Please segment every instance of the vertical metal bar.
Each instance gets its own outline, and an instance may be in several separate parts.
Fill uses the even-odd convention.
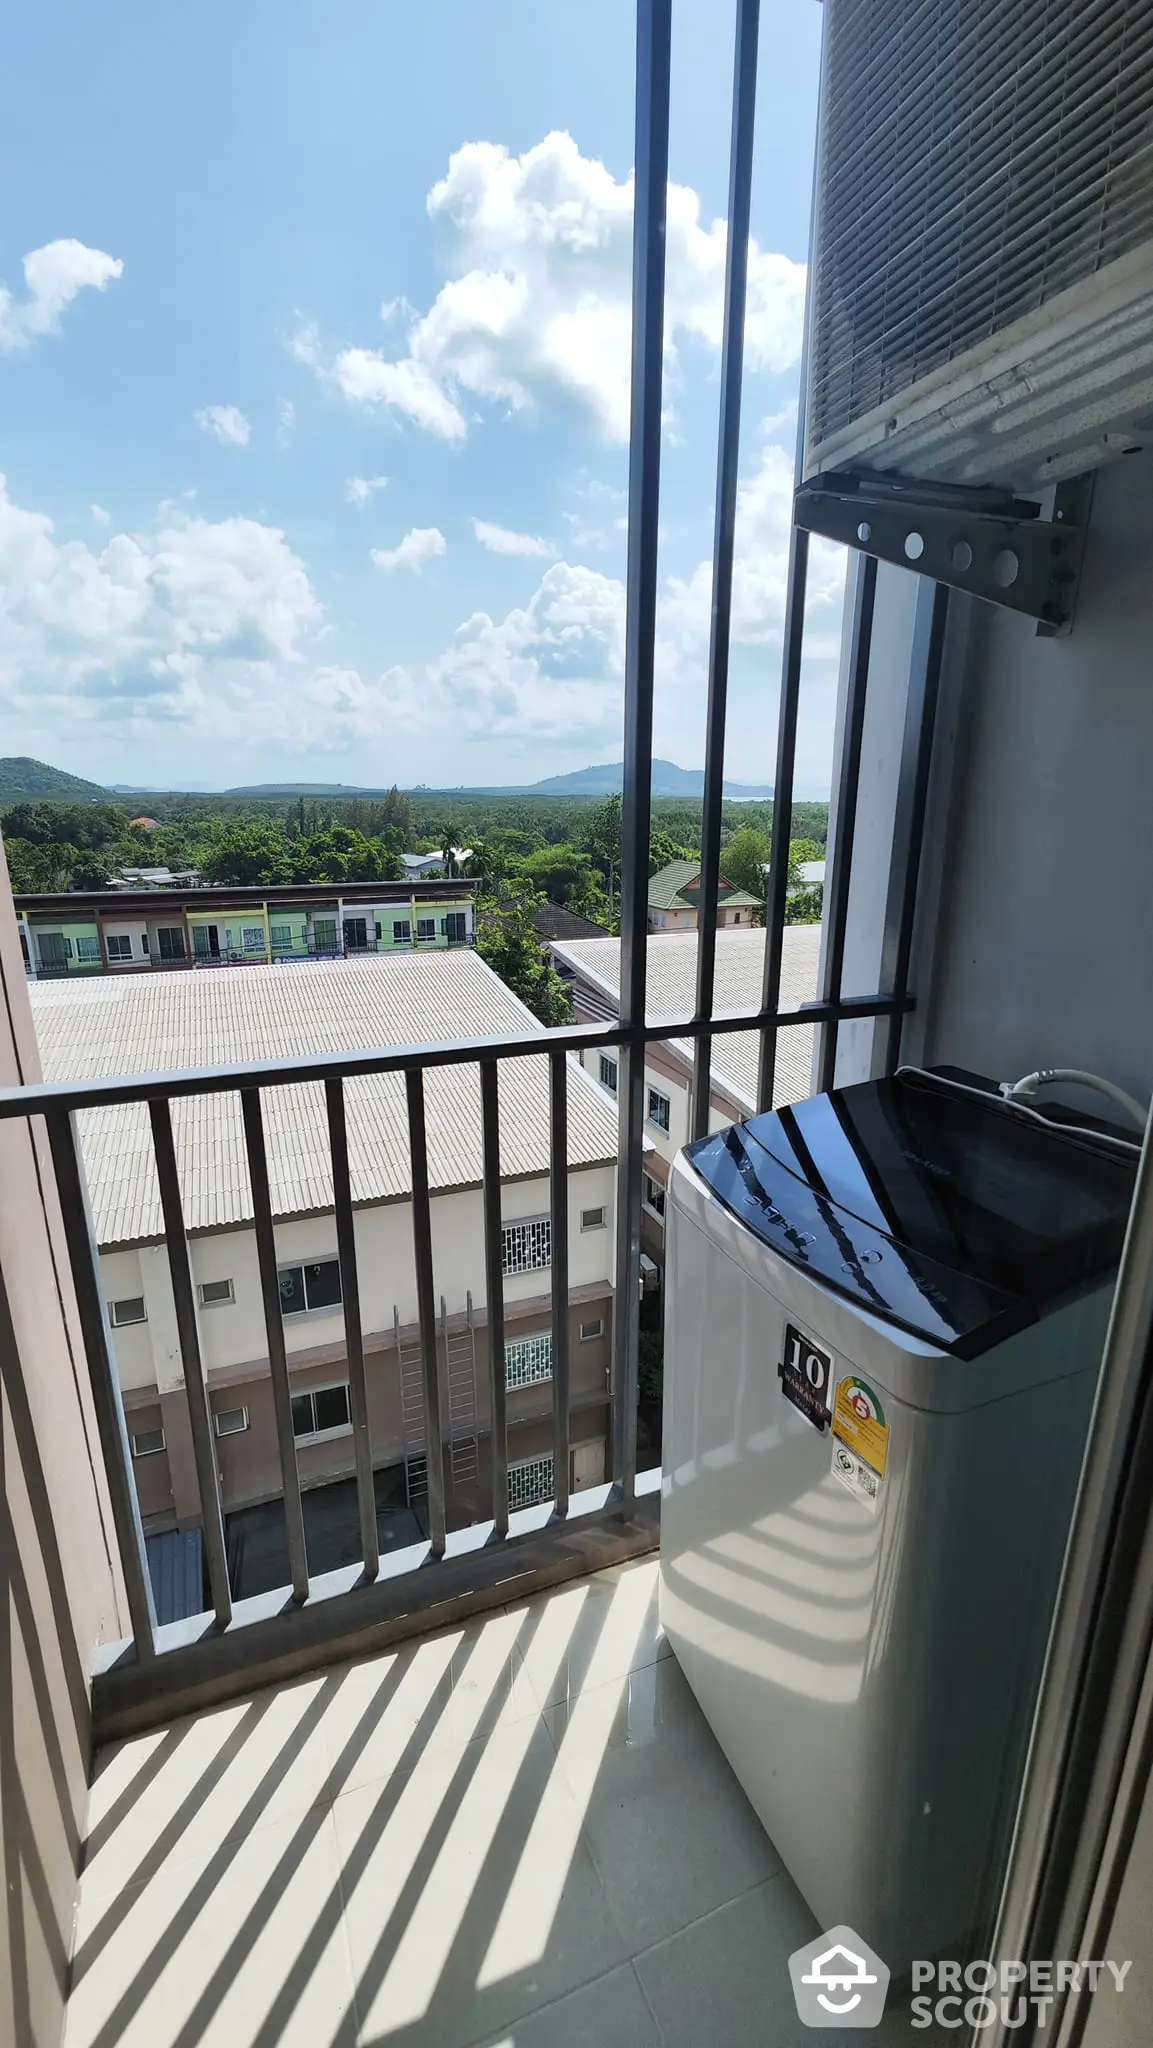
[[[327,1078],[325,1088],[333,1177],[334,1204],[353,1433],[357,1491],[363,1561],[366,1579],[374,1579],[380,1570],[374,1477],[353,1209],[352,1203],[345,1100],[342,1079],[338,1076]]]
[[[281,1304],[265,1138],[259,1089],[245,1088],[240,1091],[269,1360],[282,1481],[289,1565],[294,1598],[301,1603],[308,1598],[309,1582],[305,1536]]]
[[[732,591],[742,385],[743,350],[754,133],[759,0],[738,0],[735,42],[727,246],[715,514],[698,925],[696,1015],[701,1021],[710,1018],[713,1010]],[[701,1033],[695,1045],[689,1134],[696,1139],[706,1134],[709,1122],[711,1037]]]
[[[550,1201],[554,1463],[554,1492],[557,1515],[568,1515],[570,1486],[569,1245],[567,1055],[563,1050],[550,1053]]]
[[[825,957],[822,994],[825,1001],[838,1005],[841,998],[849,896],[851,887],[857,806],[877,572],[876,557],[859,556],[848,665],[848,679],[836,801],[830,821],[834,831],[832,870],[824,895]],[[821,1092],[834,1086],[839,1023],[835,1017],[820,1028],[817,1081]]]
[[[907,997],[932,758],[949,603],[948,586],[934,585],[926,643],[922,649],[914,642],[913,661],[921,682],[916,754],[909,797],[909,810],[903,850],[904,870],[895,957],[890,980],[882,974],[881,985],[903,1001]],[[889,1018],[886,1048],[886,1068],[892,1074],[899,1062],[905,1011],[899,1006]]]
[[[480,1063],[483,1157],[483,1200],[490,1384],[490,1459],[493,1532],[503,1537],[508,1531],[507,1439],[500,1142],[499,1137],[498,1066],[493,1059]]]
[[[614,1479],[625,1502],[635,1492],[641,1229],[641,1157],[643,1117],[648,862],[651,815],[652,728],[656,614],[668,145],[671,0],[637,0],[635,189],[633,252],[631,398],[621,885],[621,1025],[633,1035],[622,1044],[619,1062],[619,1158],[617,1188],[616,1307],[613,1344]]]
[[[809,542],[808,532],[794,525],[791,532],[785,614],[782,676],[780,694],[770,864],[766,901],[766,938],[761,1007],[763,1016],[772,1016],[779,1007],[791,824]],[[758,1069],[757,1109],[763,1111],[772,1107],[775,1070],[777,1026],[768,1023],[762,1027]]]
[[[143,1663],[155,1656],[155,1612],[121,1393],[114,1360],[113,1342],[99,1283],[99,1255],[95,1240],[74,1119],[67,1111],[46,1115],[46,1123],[89,1372],[114,1525],[137,1658]]]
[[[165,1098],[149,1103],[155,1157],[199,1495],[204,1547],[217,1626],[225,1629],[231,1620],[232,1606],[228,1575],[226,1540],[212,1420],[203,1367],[169,1103]]]
[[[426,1451],[430,1546],[434,1556],[443,1556],[446,1539],[446,1513],[443,1436],[441,1411],[423,1073],[417,1069],[405,1073],[411,1160],[414,1254],[426,1416]]]

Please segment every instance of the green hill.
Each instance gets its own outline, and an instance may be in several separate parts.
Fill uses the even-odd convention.
[[[23,799],[57,799],[75,802],[108,800],[109,792],[105,787],[53,767],[30,757],[0,757],[0,804]]]

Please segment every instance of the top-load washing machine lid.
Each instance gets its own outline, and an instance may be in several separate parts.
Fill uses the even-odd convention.
[[[833,1091],[757,1117],[687,1146],[686,1157],[718,1199],[779,1255],[868,1310],[962,1358],[973,1358],[1108,1274],[1119,1258],[1134,1185],[1136,1161],[1095,1141],[1090,1132],[1073,1134],[1012,1112],[993,1094],[987,1103],[927,1076],[901,1075]]]

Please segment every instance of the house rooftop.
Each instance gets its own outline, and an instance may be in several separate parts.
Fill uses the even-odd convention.
[[[687,931],[662,935],[647,946],[647,1018],[650,1023],[685,1021],[695,1013],[698,933]],[[760,1006],[765,950],[765,931],[752,928],[717,930],[714,1014],[718,1017],[744,1015]],[[781,1008],[790,1008],[817,999],[821,930],[817,924],[785,927],[780,996]],[[759,1039],[755,1032],[718,1035],[711,1046],[713,1079],[751,1112],[756,1104]],[[550,950],[572,976],[586,980],[617,1005],[620,986],[620,940],[615,937],[555,942]],[[814,1026],[787,1027],[778,1037],[774,1100],[786,1103],[810,1094]],[[686,1056],[692,1057],[691,1045],[685,1042]]]
[[[648,886],[648,903],[651,908],[699,908],[699,882],[701,867],[700,861],[678,860],[669,863],[650,878]],[[759,900],[746,892],[729,886],[722,877],[721,896],[726,905],[759,907]]]
[[[439,953],[233,967],[228,972],[102,977],[32,983],[29,988],[45,1080],[62,1081],[308,1056],[541,1030],[537,1020],[475,952]],[[161,1241],[164,1235],[146,1106],[128,1105],[81,1114],[81,1134],[98,1242],[102,1249]],[[197,1233],[235,1227],[252,1217],[239,1099],[230,1094],[173,1101],[172,1116],[187,1227]],[[273,1211],[280,1219],[326,1212],[333,1202],[323,1084],[311,1082],[270,1090],[264,1096]],[[358,1206],[405,1198],[411,1187],[404,1078],[398,1074],[357,1077],[346,1082],[352,1197]],[[478,1069],[469,1065],[429,1070],[425,1082],[430,1185],[440,1191],[479,1185],[483,1175]],[[549,1166],[549,1069],[544,1056],[499,1063],[502,1177],[545,1175]],[[570,1062],[569,1163],[573,1168],[615,1160],[617,1152],[617,1115],[576,1062]]]

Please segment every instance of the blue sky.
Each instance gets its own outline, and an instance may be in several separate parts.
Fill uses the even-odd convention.
[[[288,778],[411,784],[522,781],[620,755],[633,29],[623,0],[427,0],[419,9],[373,0],[94,9],[49,0],[8,23],[0,99],[0,753],[32,753],[100,780],[214,785]],[[675,10],[657,750],[689,766],[701,762],[731,67],[732,10],[705,0],[679,0]],[[742,780],[771,778],[820,15],[814,0],[766,0],[763,21],[729,767]],[[841,567],[833,551],[818,550],[799,772],[804,792],[826,789]]]

